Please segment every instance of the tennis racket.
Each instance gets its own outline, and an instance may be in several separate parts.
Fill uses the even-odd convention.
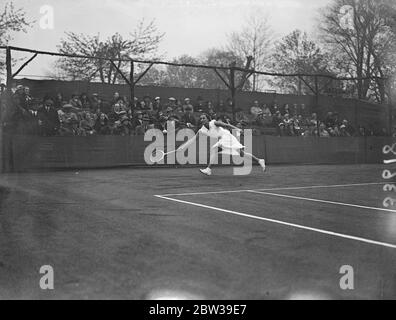
[[[154,150],[150,157],[150,161],[153,163],[157,163],[164,159],[167,155],[177,152],[178,150],[171,151],[166,153],[164,151],[160,150]]]

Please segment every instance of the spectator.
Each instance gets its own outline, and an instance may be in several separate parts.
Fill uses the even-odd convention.
[[[301,136],[304,131],[305,131],[303,127],[303,123],[302,116],[300,115],[296,116],[295,115],[292,119],[293,125],[293,131],[295,135],[300,136]]]
[[[117,103],[118,103],[121,98],[119,93],[117,92],[115,92],[113,96],[111,101],[111,105],[113,106]]]
[[[280,122],[278,126],[278,135],[281,137],[287,136],[287,134],[286,127],[284,122]]]
[[[275,116],[273,118],[273,127],[278,128],[279,130],[279,126],[282,122],[283,124],[283,118],[279,110],[277,112],[276,110]]]
[[[278,105],[279,104],[274,103],[272,107],[271,112],[272,114],[276,114],[277,111],[280,111]]]
[[[152,111],[153,109],[153,104],[151,100],[151,97],[147,95],[145,97],[144,95],[143,102],[144,100],[145,110],[147,110]]]
[[[283,122],[285,126],[285,132],[287,136],[293,136],[295,135],[294,131],[293,122],[290,118],[290,115],[287,113],[286,113],[283,118]]]
[[[211,101],[208,101],[206,109],[207,109],[207,113],[212,119],[216,118],[217,114],[217,112],[214,106]]]
[[[94,128],[95,132],[100,135],[109,135],[111,132],[109,124],[109,120],[106,114],[102,113],[101,113],[97,119],[95,123]]]
[[[91,104],[90,100],[85,92],[80,95],[80,99],[82,106],[83,109],[89,109],[91,108]]]
[[[60,123],[58,113],[54,107],[54,103],[52,99],[48,98],[45,98],[43,106],[37,110],[37,115],[40,135],[45,136],[53,136],[57,134],[60,127]]]
[[[350,133],[347,130],[347,128],[345,124],[342,124],[340,127],[340,135],[338,136],[343,137],[351,137]]]
[[[54,107],[57,111],[61,110],[63,105],[66,104],[66,100],[64,98],[63,94],[60,92],[58,92],[55,97],[54,100]]]
[[[61,135],[74,135],[75,123],[79,124],[79,121],[77,117],[76,113],[73,112],[73,107],[71,104],[67,104],[63,106],[60,121],[60,131]]]
[[[328,112],[325,119],[325,123],[324,121],[326,127],[329,128],[334,128],[334,127],[336,124],[334,116],[332,112]]]
[[[31,95],[30,94],[30,88],[28,87],[24,87],[24,99],[25,109],[29,111],[30,110],[32,109],[33,101],[33,99]]]
[[[268,104],[264,104],[262,108],[263,114],[263,115],[267,117],[271,117],[272,115],[270,108],[266,105]]]
[[[173,110],[171,111],[176,110],[177,106],[176,103],[176,99],[174,97],[170,97],[168,100],[168,102],[165,107],[166,111]]]
[[[290,115],[291,111],[290,113],[290,108],[288,104],[285,104],[282,111],[283,115],[288,114]]]
[[[182,110],[185,114],[186,111],[188,111],[192,113],[194,112],[194,108],[193,106],[190,102],[190,98],[185,98],[184,103],[184,105],[182,106]]]
[[[127,115],[123,115],[120,119],[120,120],[115,123],[114,131],[113,133],[117,135],[126,136],[131,135],[133,131],[132,125],[130,120],[128,116]]]
[[[218,111],[216,112],[225,113],[226,111],[226,107],[223,100],[220,100],[216,109]]]
[[[227,99],[227,101],[225,111],[228,115],[232,115],[234,107],[233,109],[233,105],[234,106],[233,102],[231,98]]]
[[[119,102],[115,104],[113,108],[113,112],[118,116],[120,116],[121,113],[127,113],[127,109],[125,105],[125,104],[122,103],[122,101],[119,101]],[[142,103],[144,104],[143,100]]]
[[[197,102],[195,108],[196,111],[201,113],[206,111],[205,109],[204,102],[203,98],[199,96],[197,98]]]
[[[368,135],[368,133],[366,129],[364,129],[366,128],[360,125],[358,128],[358,130],[357,135],[361,137],[369,136]]]
[[[320,137],[324,137],[326,138],[330,137],[330,135],[328,131],[326,130],[326,126],[322,121],[319,126],[319,135]]]
[[[185,125],[186,127],[191,129],[195,129],[197,124],[197,121],[194,116],[193,111],[193,107],[191,104],[191,108],[189,107],[186,108],[186,110],[182,116],[181,121],[181,125]]]
[[[69,103],[70,104],[71,104],[74,109],[82,109],[82,103],[78,95],[79,94],[73,94],[71,99]]]
[[[237,124],[238,124],[242,127],[244,127],[248,125],[250,121],[250,120],[246,114],[242,109],[238,109],[235,116]]]
[[[143,112],[139,110],[140,111],[136,111],[135,115],[136,116],[132,118],[132,126],[133,130],[137,129],[135,128],[142,125],[143,123]]]
[[[300,115],[300,110],[298,110],[298,105],[299,104],[295,103],[294,102],[293,107],[290,111],[290,113],[292,116],[293,117],[298,115],[299,113]]]
[[[352,127],[346,119],[345,118],[342,122],[342,124],[345,128],[344,129],[348,134],[349,136],[353,136],[355,132],[354,128]]]
[[[311,129],[312,130],[318,127],[318,122],[317,115],[316,113],[312,113],[310,120],[309,118],[309,122],[308,124]]]
[[[161,99],[160,97],[156,97],[153,104],[153,110],[157,111],[161,111],[162,109]]]
[[[206,106],[206,110],[209,112],[211,112],[216,113],[216,109],[212,102],[213,101],[208,101]]]
[[[263,114],[263,110],[259,107],[259,103],[257,100],[253,102],[253,106],[250,109],[250,113],[254,116],[254,120],[256,120],[259,116]]]

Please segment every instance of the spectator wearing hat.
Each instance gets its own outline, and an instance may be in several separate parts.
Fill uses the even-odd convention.
[[[254,120],[256,120],[259,116],[263,114],[263,110],[260,108],[259,103],[256,99],[253,103],[253,105],[250,109],[250,113],[254,116]]]
[[[141,123],[141,124],[135,127],[134,130],[134,134],[137,135],[144,135],[145,133],[149,128],[150,124],[152,124],[152,122],[148,114],[142,114],[140,117],[139,123],[140,121]]]
[[[286,127],[284,122],[280,122],[277,129],[278,129],[278,134],[280,137],[287,136],[287,134]]]
[[[39,131],[40,135],[45,136],[53,136],[57,134],[60,127],[60,123],[58,113],[54,107],[54,101],[50,98],[46,98],[44,101],[43,106],[37,110],[37,115],[39,127]]]
[[[73,125],[75,122],[79,123],[78,117],[74,111],[73,107],[71,104],[67,104],[62,107],[62,111],[60,119],[60,131],[61,135],[73,135]]]
[[[121,116],[120,120],[115,122],[114,128],[113,130],[113,134],[124,136],[127,136],[131,134],[132,132],[132,126],[131,122],[129,118],[125,113],[123,116]]]
[[[162,108],[161,99],[160,97],[155,97],[153,105],[153,110],[159,112],[157,111],[161,111],[163,107]]]
[[[177,106],[176,101],[177,101],[174,97],[170,97],[169,99],[168,97],[168,102],[165,106],[165,111],[169,112],[171,110],[176,110]]]
[[[338,136],[343,137],[351,137],[350,133],[347,130],[347,128],[345,124],[342,124],[340,127],[340,135]]]
[[[132,118],[132,122],[131,122],[133,130],[137,129],[135,128],[142,125],[143,125],[143,112],[141,110],[137,110],[139,111],[136,111],[134,117]]]
[[[194,108],[192,104],[190,102],[190,98],[185,98],[184,101],[184,105],[183,103],[182,109],[183,113],[189,112],[193,113],[194,112]]]
[[[344,119],[342,122],[342,124],[345,128],[345,130],[348,134],[349,136],[353,136],[355,134],[355,130],[350,124],[348,121],[349,120]]]

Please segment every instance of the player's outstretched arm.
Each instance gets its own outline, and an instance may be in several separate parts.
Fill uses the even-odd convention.
[[[225,128],[234,130],[241,131],[241,129],[234,126],[230,124],[225,123],[221,121],[216,121],[215,124],[217,126]]]
[[[181,151],[186,149],[187,148],[196,141],[197,137],[199,133],[199,131],[195,136],[190,139],[185,143],[181,145],[178,149],[178,151]]]

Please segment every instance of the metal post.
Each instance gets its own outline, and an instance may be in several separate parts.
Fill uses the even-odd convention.
[[[135,94],[135,90],[134,73],[134,62],[132,59],[130,62],[130,96],[131,104],[132,104],[131,108],[135,107],[134,106],[135,100],[134,102]]]
[[[6,68],[7,76],[6,83],[7,89],[10,93],[11,92],[13,76],[12,75],[12,63],[11,59],[12,59],[11,55],[11,51],[10,47],[7,47],[6,50]]]
[[[12,62],[11,51],[10,47],[6,47],[6,90],[3,94],[3,98],[6,102],[2,101],[0,107],[0,173],[6,172],[8,169],[7,164],[8,160],[5,158],[7,153],[6,152],[6,140],[4,136],[3,128],[4,116],[5,112],[6,112],[4,108],[9,108],[10,99],[13,79],[12,72]],[[7,144],[8,146],[8,141]]]
[[[235,68],[236,64],[234,61],[230,66],[230,88],[231,92],[232,108],[233,119],[234,123],[236,120],[236,116],[235,111],[236,107],[235,94],[236,96],[235,78]]]
[[[317,116],[317,127],[318,135],[320,138],[320,132],[319,115],[319,92],[318,77],[319,76],[315,75],[315,108]]]
[[[385,85],[387,89],[388,93],[388,122],[387,124],[388,128],[389,136],[392,136],[393,132],[393,110],[392,91],[392,84],[390,79],[389,78],[385,80]]]

